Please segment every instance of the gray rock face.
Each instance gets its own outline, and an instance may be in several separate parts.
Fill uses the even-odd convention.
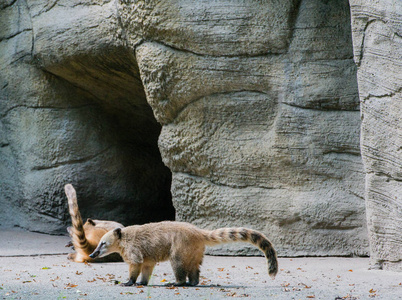
[[[372,259],[382,267],[393,270],[402,270],[402,221],[402,152],[402,131],[401,122],[402,98],[402,1],[374,1],[351,1],[354,50],[355,59],[358,67],[358,77],[362,116],[362,130],[361,149],[366,171],[366,200],[368,224]]]
[[[0,87],[0,204],[8,209],[0,214],[0,223],[17,225],[44,232],[57,232],[65,226],[68,216],[62,186],[69,181],[77,188],[83,215],[112,219],[128,224],[166,218],[172,215],[171,196],[176,210],[176,219],[189,221],[203,227],[244,226],[263,231],[274,243],[280,255],[367,255],[368,251],[364,195],[365,174],[360,153],[360,116],[355,64],[353,58],[349,5],[346,0],[324,1],[315,0],[257,1],[226,0],[214,1],[70,1],[66,3],[23,0],[6,2],[0,6]],[[246,246],[215,247],[215,253],[255,253]],[[15,217],[10,217],[8,211],[15,211]]]
[[[3,227],[17,225],[36,231],[56,233],[65,231],[69,218],[63,187],[66,183],[72,183],[77,190],[82,216],[114,220],[127,224],[140,223],[174,217],[170,191],[171,172],[163,165],[157,145],[157,141],[161,127],[156,121],[146,100],[133,53],[126,48],[117,31],[118,21],[114,2],[94,3],[70,1],[68,6],[56,4],[52,5],[46,1],[15,1],[2,6],[0,19],[2,23],[0,37],[1,76],[0,129],[0,179],[1,205],[6,207],[0,214],[0,222]]]
[[[134,6],[129,16],[140,10],[146,15],[138,19],[133,17],[130,24],[148,40],[140,43],[135,51],[147,98],[159,122],[163,124],[159,144],[164,162],[173,171],[172,192],[177,219],[191,222],[209,228],[225,226],[248,226],[265,232],[273,241],[281,255],[336,255],[367,254],[367,233],[365,228],[364,193],[364,174],[359,148],[360,118],[355,66],[352,59],[351,35],[348,2],[335,0],[325,4],[319,1],[286,2],[276,3],[276,10],[262,4],[256,9],[245,2],[237,1],[233,8],[234,15],[225,10],[233,1],[221,1],[217,4],[200,4],[184,7],[175,1],[166,1],[152,9],[140,5]],[[229,246],[211,250],[215,252],[248,253],[253,251],[245,247]],[[135,43],[139,37],[134,36],[129,40]],[[262,24],[255,31],[255,24]],[[140,22],[147,19],[146,26]],[[174,18],[169,16],[179,11]],[[204,41],[205,31],[209,36]]]

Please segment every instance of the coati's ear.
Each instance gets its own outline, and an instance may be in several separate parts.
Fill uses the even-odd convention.
[[[117,229],[113,229],[115,230],[113,231],[115,235],[116,235],[118,239],[121,239],[121,228],[115,228]]]
[[[87,221],[87,223],[92,224],[90,225],[96,226],[96,224],[92,219],[88,218]]]

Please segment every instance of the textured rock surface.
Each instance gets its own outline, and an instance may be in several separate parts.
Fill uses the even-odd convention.
[[[67,218],[62,185],[67,182],[75,183],[84,214],[104,218],[113,218],[124,223],[135,223],[148,217],[159,218],[168,210],[170,173],[162,164],[156,141],[158,137],[163,161],[173,173],[171,190],[177,218],[210,228],[221,226],[247,226],[263,231],[272,239],[281,255],[338,255],[367,254],[368,248],[364,202],[364,174],[359,145],[360,117],[355,65],[353,61],[349,6],[347,0],[325,1],[314,0],[258,1],[84,1],[52,2],[19,0],[2,3],[0,21],[1,80],[0,125],[0,179],[1,201],[20,215],[11,221],[7,212],[2,212],[1,222],[18,225],[41,231],[56,231],[63,227]],[[232,246],[216,249],[216,253],[253,253],[253,248]],[[161,214],[152,211],[157,206]]]
[[[135,16],[140,9],[145,15],[139,19],[134,16],[129,24],[148,39],[140,43],[134,34],[129,40],[140,44],[135,50],[148,101],[151,105],[158,121],[163,124],[159,144],[164,162],[173,172],[172,192],[177,218],[211,228],[219,226],[249,226],[263,231],[272,239],[281,255],[336,255],[367,254],[367,233],[365,227],[364,198],[364,174],[359,150],[360,118],[355,66],[352,53],[349,9],[347,1],[303,1],[299,3],[288,1],[277,2],[274,10],[264,4],[237,1],[219,1],[209,5],[203,2],[186,7],[177,1],[165,1],[153,9],[139,4],[125,15]],[[229,249],[234,253],[248,253],[248,247],[229,246],[216,249],[214,253],[222,253],[222,249]],[[165,16],[177,11],[181,13],[173,18]],[[227,7],[233,7],[234,14],[227,13]],[[282,24],[275,27],[270,21]],[[146,27],[140,22],[147,19]]]
[[[0,60],[1,75],[0,130],[0,200],[2,207],[0,221],[2,226],[18,225],[35,231],[50,232],[64,231],[69,218],[63,187],[65,183],[71,183],[77,188],[82,216],[116,220],[126,224],[140,223],[174,217],[174,212],[171,203],[170,185],[171,177],[170,171],[163,165],[157,145],[160,129],[146,100],[132,51],[124,47],[120,34],[114,2],[89,2],[68,1],[68,5],[43,1],[13,1],[1,7]]]
[[[366,199],[368,224],[371,250],[371,257],[382,267],[390,269],[402,270],[402,195],[402,131],[401,122],[402,100],[402,1],[361,1],[351,0],[351,6],[353,31],[354,53],[358,69],[358,79],[362,113],[362,134],[361,149],[364,161],[366,173]]]

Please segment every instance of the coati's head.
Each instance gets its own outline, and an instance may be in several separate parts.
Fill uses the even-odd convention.
[[[121,239],[121,228],[117,228],[113,230],[106,233],[101,239],[98,245],[92,254],[88,255],[92,258],[103,257],[107,255],[115,252],[119,252],[120,248],[119,247],[119,243]]]

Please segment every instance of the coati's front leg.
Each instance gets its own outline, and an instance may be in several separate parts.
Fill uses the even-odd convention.
[[[137,284],[142,285],[148,285],[149,280],[151,276],[156,263],[154,262],[144,262],[142,266],[141,273],[141,281]]]
[[[131,286],[136,284],[136,281],[141,271],[142,265],[141,263],[136,263],[134,264],[129,264],[129,281],[120,285],[125,286]]]

